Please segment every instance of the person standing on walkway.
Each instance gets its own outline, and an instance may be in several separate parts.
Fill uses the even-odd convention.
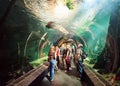
[[[65,47],[63,51],[63,55],[62,59],[63,63],[63,69],[66,69],[66,60],[67,52],[67,48]]]
[[[67,54],[65,59],[66,61],[66,69],[67,71],[66,72],[70,71],[69,70],[70,65],[71,67],[71,61],[70,52],[68,48],[67,50]]]
[[[55,50],[53,49],[51,49],[48,54],[49,67],[50,75],[50,81],[53,81],[54,79],[54,74],[56,63],[57,63],[55,57]]]
[[[75,65],[76,65],[78,72],[79,70],[80,76],[80,80],[82,77],[83,70],[82,59],[82,53],[83,55],[82,47],[83,45],[82,44],[78,44],[78,46],[76,50],[75,61]]]
[[[60,65],[60,50],[58,46],[55,46],[55,55],[57,63],[57,66],[59,69]]]

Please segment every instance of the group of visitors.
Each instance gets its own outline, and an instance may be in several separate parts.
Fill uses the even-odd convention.
[[[50,81],[53,81],[54,79],[54,72],[55,70],[59,71],[57,70],[62,69],[66,71],[64,72],[68,72],[70,70],[71,66],[71,62],[74,57],[74,62],[77,69],[79,70],[80,74],[80,79],[82,76],[82,69],[83,71],[82,66],[82,57],[81,57],[83,52],[82,51],[81,46],[83,45],[79,44],[76,49],[72,46],[68,44],[69,45],[61,44],[63,45],[59,48],[58,46],[52,46],[49,51],[48,56],[49,67],[50,75]]]

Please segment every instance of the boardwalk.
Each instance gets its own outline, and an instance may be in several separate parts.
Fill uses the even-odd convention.
[[[72,66],[70,71],[66,73],[64,70],[60,70],[55,72],[55,78],[53,82],[49,82],[47,78],[45,77],[41,83],[40,86],[82,86],[81,81],[80,81],[78,72],[76,70],[74,65],[73,64],[72,62]]]

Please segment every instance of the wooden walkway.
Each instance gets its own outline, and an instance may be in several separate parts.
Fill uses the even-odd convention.
[[[24,75],[13,81],[9,84],[6,86],[110,86],[112,85],[107,85],[107,84],[100,80],[98,76],[96,76],[96,74],[92,71],[88,67],[84,65],[83,69],[84,67],[84,80],[81,81],[79,77],[79,72],[77,71],[75,66],[73,62],[72,62],[70,71],[66,72],[65,71],[65,70],[58,69],[60,70],[56,71],[55,72],[55,77],[53,82],[51,82],[46,78],[48,77],[45,77],[48,73],[49,75],[48,66],[45,65],[45,64],[37,68],[30,71]]]
[[[42,79],[41,75],[43,75],[45,74],[44,71],[47,70],[48,67],[44,65],[41,65],[41,66],[37,68],[32,70],[25,74],[15,80],[14,80],[10,83],[5,86],[29,86],[33,81],[37,79],[38,77],[40,81]],[[44,77],[45,76],[43,76],[43,77]],[[39,78],[39,77],[40,77],[41,78]]]

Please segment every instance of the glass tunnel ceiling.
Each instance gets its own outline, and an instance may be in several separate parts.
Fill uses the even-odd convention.
[[[51,45],[56,42],[62,37],[69,36],[73,37],[73,39],[81,42],[81,38],[83,40],[86,45],[87,46],[84,46],[85,51],[87,52],[89,57],[97,57],[91,54],[95,53],[99,55],[102,50],[103,50],[106,40],[110,19],[111,13],[115,8],[115,3],[118,1],[110,0],[17,0],[16,3],[17,7],[12,10],[12,17],[7,19],[9,19],[7,22],[9,27],[10,26],[16,26],[16,27],[20,26],[18,29],[17,27],[17,32],[13,34],[12,33],[15,42],[11,44],[13,45],[17,41],[17,45],[23,50],[19,53],[24,55],[25,56],[30,56],[31,60],[38,58],[39,56],[39,52],[42,53],[47,53],[49,49],[50,45]],[[72,3],[72,9],[68,6],[67,2]],[[22,25],[24,26],[23,22],[28,29],[21,27]],[[24,17],[20,18],[19,17],[18,15],[24,15]],[[39,50],[39,46],[43,49],[44,50]],[[14,9],[16,13],[17,14],[13,14]],[[25,10],[21,8],[25,8],[27,10]],[[18,9],[22,11],[16,11],[17,10],[19,10]],[[30,19],[30,18],[34,18],[35,19]],[[21,35],[23,36],[21,39]],[[22,32],[27,31],[24,33]],[[12,23],[13,21],[14,25]],[[34,20],[35,22],[32,21]],[[21,23],[18,22],[20,21]],[[19,31],[22,30],[21,32]]]
[[[25,7],[33,16],[39,20],[38,22],[44,26],[39,31],[44,30],[43,33],[45,37],[46,38],[52,43],[53,43],[60,39],[60,38],[69,34],[72,34],[70,35],[74,37],[73,38],[78,40],[79,37],[83,39],[85,41],[86,45],[84,48],[90,57],[94,57],[91,55],[91,51],[92,52],[99,54],[103,49],[105,44],[110,20],[111,12],[113,9],[114,11],[114,3],[118,1],[119,0],[65,0],[56,0],[54,3],[54,0],[22,0],[25,2],[23,2]],[[73,8],[74,9],[71,9],[66,5],[67,1],[72,2]],[[20,5],[18,0],[18,2],[16,4]],[[49,27],[49,28],[45,26],[48,25]],[[49,24],[50,22],[50,26]]]

